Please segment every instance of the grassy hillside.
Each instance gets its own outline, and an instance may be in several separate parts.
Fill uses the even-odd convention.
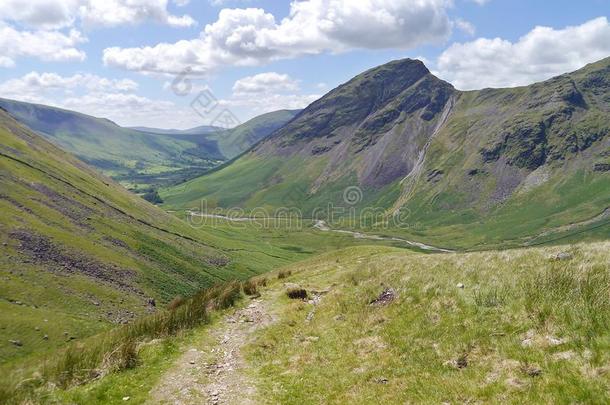
[[[48,397],[60,402],[120,404],[127,395],[133,403],[156,403],[159,387],[168,381],[177,389],[168,394],[176,401],[225,402],[233,398],[263,404],[374,403],[580,403],[603,404],[610,400],[610,297],[607,290],[610,283],[610,243],[596,243],[478,253],[424,255],[386,247],[360,247],[331,252],[283,268],[267,277],[259,298],[243,300],[239,310],[181,337],[156,340],[140,345],[138,366],[69,390],[56,390]],[[289,299],[288,290],[305,289],[307,299]],[[244,357],[237,370],[225,368],[224,360]],[[239,347],[229,346],[236,336],[228,334],[247,334]],[[219,374],[234,377],[221,387],[217,385]]]
[[[166,184],[197,176],[225,159],[214,141],[195,139],[174,138],[156,134],[147,134],[134,130],[123,128],[108,120],[97,118],[74,112],[46,106],[0,99],[0,106],[9,112],[15,118],[63,149],[70,152],[99,170],[128,186],[158,184]]]
[[[363,73],[312,104],[285,126],[228,167],[161,192],[168,208],[192,208],[205,199],[209,206],[275,209],[279,207],[296,207],[308,217],[331,204],[347,212],[371,209],[381,213],[374,219],[355,224],[374,229],[376,224],[400,216],[401,226],[381,231],[461,249],[482,249],[506,244],[521,245],[541,243],[592,228],[586,235],[605,236],[599,227],[608,224],[606,210],[610,205],[610,136],[610,59],[606,59],[575,72],[527,87],[461,92],[431,75],[421,62],[409,60],[396,61]],[[345,191],[357,186],[356,201],[346,204]],[[344,220],[344,226],[355,226]]]
[[[187,296],[202,288],[224,280],[250,277],[280,265],[307,257],[315,252],[353,244],[353,238],[339,235],[326,235],[307,229],[291,231],[273,227],[261,229],[256,225],[219,224],[215,227],[187,223],[149,204],[35,134],[0,109],[0,237],[0,275],[3,287],[0,293],[0,361],[6,365],[32,354],[40,354],[63,345],[72,338],[80,339],[118,323],[126,322],[155,309],[148,301],[152,297],[160,307],[178,295]]]
[[[610,399],[610,294],[610,245],[606,242],[549,249],[534,249],[497,252],[424,256],[390,249],[350,249],[322,256],[287,268],[293,275],[271,287],[268,296],[270,308],[278,317],[274,325],[262,331],[246,349],[250,375],[256,376],[260,403],[310,404],[317,403],[541,403],[607,403]],[[284,293],[284,282],[297,284],[309,291],[310,301],[290,300]],[[551,259],[559,252],[567,253],[565,260]]]
[[[165,130],[145,127],[123,128],[108,120],[89,116],[75,112],[52,107],[4,99],[0,99],[0,107],[9,112],[12,116],[52,142],[139,194],[143,194],[157,187],[180,183],[199,176],[222,163],[235,157],[282,126],[299,111],[283,110],[264,114],[230,130],[209,126],[203,126],[187,130]]]
[[[258,116],[234,128],[216,132],[208,138],[217,140],[220,151],[227,159],[231,159],[239,155],[247,150],[256,143],[270,135],[278,129],[282,127],[299,113],[301,110],[279,110]]]

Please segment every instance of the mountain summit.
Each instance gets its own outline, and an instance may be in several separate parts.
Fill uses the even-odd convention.
[[[269,140],[255,149],[254,153],[309,156],[326,156],[329,160],[327,168],[316,181],[316,188],[340,173],[346,175],[351,172],[356,173],[361,185],[379,187],[389,184],[412,170],[418,159],[418,148],[409,146],[425,144],[433,134],[443,116],[443,110],[449,105],[455,90],[451,85],[434,77],[420,60],[403,59],[369,70],[335,89],[308,107],[292,121],[273,135]]]
[[[548,234],[571,224],[602,218],[610,202],[609,158],[610,62],[609,57],[575,72],[525,87],[462,92],[432,75],[422,62],[408,59],[393,62],[367,71],[335,89],[305,109],[286,125],[231,165],[217,172],[194,180],[177,190],[170,189],[163,196],[174,207],[191,207],[201,198],[223,207],[297,207],[308,214],[330,203],[341,205],[346,187],[359,187],[361,194],[353,207],[385,210],[386,215],[407,210],[413,223],[438,235],[439,240],[458,238],[466,228],[480,244],[492,233],[496,239],[513,238],[524,241],[540,233]]]

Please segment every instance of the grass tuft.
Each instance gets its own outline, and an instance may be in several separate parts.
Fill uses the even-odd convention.
[[[292,288],[288,290],[287,289],[286,295],[291,299],[305,299],[309,296],[308,295],[306,290],[301,288]]]
[[[167,309],[170,311],[173,311],[184,304],[185,304],[186,301],[181,295],[177,296],[167,305]]]
[[[277,277],[279,279],[284,279],[290,276],[291,276],[292,272],[289,270],[280,270]]]
[[[490,308],[498,307],[504,304],[506,300],[506,296],[507,292],[500,289],[496,287],[488,290],[476,290],[473,294],[474,302],[477,307]]]
[[[572,266],[553,263],[550,267],[523,284],[526,310],[538,321],[540,327],[551,321],[559,323],[567,327],[585,330],[588,337],[600,336],[610,330],[610,274],[603,265],[593,266],[582,270]]]
[[[245,294],[250,296],[254,296],[258,294],[258,283],[253,280],[249,280],[243,283],[243,290]]]

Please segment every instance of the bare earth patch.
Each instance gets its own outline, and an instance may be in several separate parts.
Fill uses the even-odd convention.
[[[241,353],[242,347],[249,343],[256,331],[273,323],[275,319],[268,311],[267,304],[262,297],[251,301],[247,307],[238,310],[233,314],[226,317],[215,327],[210,332],[218,344],[202,350],[193,348],[186,352],[162,379],[150,396],[149,404],[172,404],[176,405],[197,404],[251,404],[255,403],[256,390],[254,384],[245,373],[245,361]]]

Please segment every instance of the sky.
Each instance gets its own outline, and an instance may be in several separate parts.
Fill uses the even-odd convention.
[[[421,59],[434,74],[462,90],[526,85],[581,68],[587,64],[610,56],[610,0],[327,0],[28,0],[0,0],[0,97],[51,105],[113,120],[120,125],[183,129],[203,125],[232,126],[258,115],[275,110],[302,108],[364,70],[404,57]]]

